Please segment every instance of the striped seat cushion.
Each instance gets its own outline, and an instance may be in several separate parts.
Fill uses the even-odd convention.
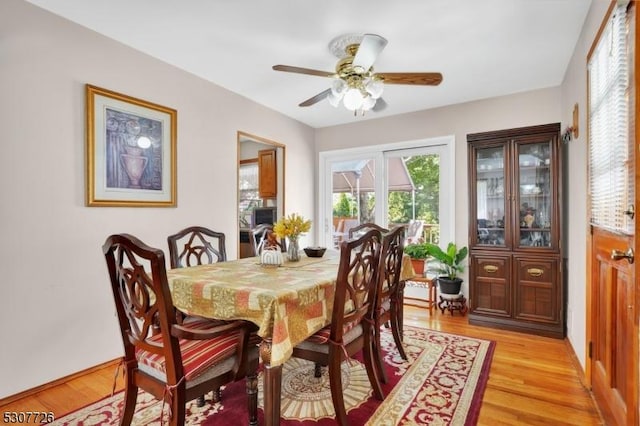
[[[307,341],[312,343],[323,344],[328,342],[330,338],[331,325],[323,328],[318,331],[308,338]],[[343,337],[352,329],[360,323],[356,321],[352,321],[343,325]]]
[[[225,334],[212,339],[200,340],[195,340],[179,339],[179,343],[182,356],[183,368],[186,380],[190,380],[207,370],[210,367],[235,354],[239,343],[239,332]],[[162,373],[162,377],[166,377],[166,361],[164,356],[140,349],[136,349],[136,358],[138,362]],[[193,320],[188,322],[188,327],[192,329],[206,329],[212,327],[212,322],[205,319]],[[149,338],[148,341],[153,343],[162,344],[162,334],[158,334]]]

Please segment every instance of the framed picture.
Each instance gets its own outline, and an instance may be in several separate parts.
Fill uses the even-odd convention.
[[[90,85],[86,85],[86,123],[87,145],[86,149],[87,175],[86,201],[88,206],[154,207],[176,207],[176,156],[177,114],[176,110]]]

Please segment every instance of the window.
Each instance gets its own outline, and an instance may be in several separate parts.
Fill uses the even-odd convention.
[[[244,162],[240,164],[239,173],[239,214],[240,226],[247,228],[251,226],[251,216],[253,208],[262,205],[262,201],[259,195],[258,160],[250,162]]]
[[[589,107],[589,179],[591,199],[591,224],[612,230],[633,233],[633,221],[622,213],[633,199],[633,144],[629,143],[630,131],[629,118],[632,113],[630,105],[629,66],[632,62],[629,43],[633,36],[630,32],[626,4],[619,4],[615,8],[588,61]]]

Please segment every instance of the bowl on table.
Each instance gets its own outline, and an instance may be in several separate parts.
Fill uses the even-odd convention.
[[[326,250],[326,247],[306,247],[305,246],[304,251],[308,257],[314,257],[318,258],[323,256]]]

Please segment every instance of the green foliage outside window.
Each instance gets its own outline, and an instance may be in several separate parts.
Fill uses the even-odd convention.
[[[351,197],[344,193],[340,193],[337,203],[334,204],[333,211],[333,215],[337,217],[350,217],[355,210],[355,204],[351,198]]]
[[[427,223],[434,224],[439,224],[439,172],[440,174],[439,156],[433,155],[420,155],[409,158],[405,163],[416,188],[415,203],[416,208],[415,219],[421,219]],[[410,219],[413,219],[413,211],[412,194],[409,192],[393,192],[389,194],[389,201],[388,205],[389,213],[389,221],[392,223],[408,223]]]
[[[439,175],[440,171],[439,156],[435,155],[419,155],[410,157],[405,163],[410,176],[416,188],[415,197],[415,219],[423,220],[429,224],[439,224]],[[389,193],[388,207],[389,223],[408,223],[413,217],[412,192],[398,191]],[[341,192],[333,207],[333,216],[350,217],[357,213],[355,196]],[[364,222],[373,221],[373,213],[375,202],[374,193],[360,193],[360,220]]]

